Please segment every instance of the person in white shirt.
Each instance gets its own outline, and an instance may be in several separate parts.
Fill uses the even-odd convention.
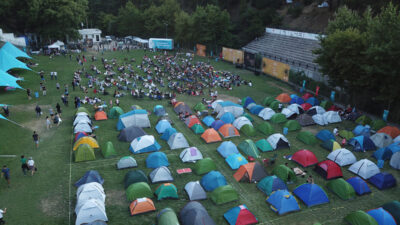
[[[28,169],[31,170],[32,177],[34,175],[35,169],[35,165],[34,161],[32,157],[29,157],[28,162],[27,160]]]
[[[7,208],[3,208],[5,209],[3,210],[0,209],[0,225],[5,224],[5,221],[3,219],[3,215],[6,214]]]
[[[333,134],[336,136],[338,136],[338,129],[336,126],[333,130]]]

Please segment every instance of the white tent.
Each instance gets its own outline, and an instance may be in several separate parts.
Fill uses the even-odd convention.
[[[80,112],[75,115],[77,116],[88,116],[86,117],[90,116],[85,112]]]
[[[320,114],[316,114],[312,116],[312,118],[316,124],[323,126],[328,124],[328,123],[323,115]]]
[[[185,148],[189,147],[189,145],[186,139],[182,133],[174,133],[169,137],[168,144],[171,150]]]
[[[340,115],[339,117],[339,113],[336,111],[328,111],[323,114],[324,119],[329,123],[338,123],[342,121]]]
[[[86,203],[86,201],[87,201],[91,199],[96,199],[104,203],[105,201],[106,196],[103,188],[99,183],[95,182],[91,182],[80,186],[77,192],[77,202],[76,206],[75,211],[76,215],[78,212],[77,210],[82,207],[82,205]]]
[[[188,183],[187,183],[184,188],[186,192],[188,195],[190,201],[194,201],[198,200],[207,199],[207,195],[202,186],[201,186],[199,181],[192,181]]]
[[[275,113],[276,112],[272,109],[267,107],[268,108],[265,108],[259,112],[258,116],[265,120],[270,120],[271,118]]]
[[[277,133],[270,135],[267,139],[268,143],[270,144],[273,149],[286,148],[290,147],[290,144],[287,138],[283,135],[279,133]]]
[[[393,139],[393,142],[400,142],[400,135],[397,136],[397,137]]]
[[[241,116],[234,120],[233,125],[234,126],[239,130],[240,130],[240,128],[246,124],[250,124],[249,125],[253,126],[250,120],[247,118],[243,116]]]
[[[104,203],[96,199],[90,199],[80,206],[80,208],[76,209],[77,213],[76,220],[76,225],[81,225],[86,223],[90,223],[97,220],[106,221],[108,221],[107,215],[106,215]]]
[[[60,46],[54,43],[54,44],[48,46],[49,49],[55,49],[60,50]]]
[[[223,114],[227,112],[231,112],[235,117],[237,117],[241,116],[244,112],[244,110],[242,106],[229,101],[224,101],[226,102],[219,102],[214,110],[218,113],[217,118],[220,118]]]
[[[364,179],[368,179],[373,176],[381,172],[380,171],[380,170],[376,164],[371,161],[367,159],[363,159],[358,161],[349,167],[349,171],[350,171],[356,174]]]
[[[304,109],[298,104],[294,103],[290,105],[286,108],[288,109],[296,113],[296,114],[300,114],[304,112]]]
[[[246,108],[249,110],[253,107],[257,105],[255,102],[251,102],[253,103],[248,104]]]
[[[184,163],[187,162],[196,162],[198,160],[203,159],[203,156],[201,152],[195,147],[191,147],[184,149],[180,154],[180,158]]]
[[[131,142],[130,146],[130,150],[134,153],[141,153],[145,152],[156,151],[160,149],[161,148],[160,146],[155,139],[153,135],[143,135],[143,136],[136,138]]]
[[[170,171],[167,167],[163,166],[158,168],[157,168],[152,171],[149,175],[150,179],[151,179],[152,183],[165,182],[172,182],[173,180],[173,179],[172,175]]]
[[[285,108],[280,112],[285,115],[286,118],[289,118],[296,114],[297,116],[297,113],[287,108]]]
[[[390,161],[390,166],[394,168],[395,169],[400,170],[400,152],[397,152],[393,154]]]
[[[74,120],[73,124],[74,126],[78,124],[79,123],[86,123],[91,124],[91,120],[90,118],[86,116],[80,115],[81,116],[76,116],[76,118]]]
[[[350,165],[356,162],[356,158],[353,153],[346,149],[342,148],[343,149],[338,149],[331,152],[327,157],[329,160],[333,161],[339,165],[340,166],[345,166]]]
[[[307,112],[307,114],[311,115],[320,114],[324,114],[326,112],[325,109],[320,106],[314,106],[310,108]]]
[[[217,107],[218,103],[223,102],[223,100],[219,100],[221,99],[217,100],[213,102],[212,101],[211,107],[214,109]]]
[[[79,132],[91,133],[92,131],[91,126],[87,123],[78,123],[74,128],[74,134],[78,133]]]
[[[380,148],[384,148],[390,145],[393,141],[391,136],[385,133],[377,133],[373,135],[369,138],[372,140],[376,147]]]

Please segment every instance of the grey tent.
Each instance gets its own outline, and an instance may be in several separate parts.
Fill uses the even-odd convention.
[[[190,107],[185,104],[181,104],[179,105],[178,106],[174,108],[174,110],[177,114],[181,113],[186,114],[187,111],[189,114],[193,114],[190,108]]]
[[[393,154],[390,161],[390,165],[394,168],[398,170],[400,170],[400,152],[397,152]]]
[[[125,128],[119,132],[118,139],[120,141],[128,142],[132,142],[135,138],[143,136],[148,134],[142,129],[142,128],[134,126],[130,126],[130,127]]]
[[[74,130],[74,134],[78,133],[79,132],[92,133],[92,130],[91,125],[85,122],[83,123],[79,123],[75,125]]]
[[[96,170],[90,170],[86,172],[82,178],[77,181],[74,185],[77,187],[78,187],[84,184],[92,182],[96,182],[100,184],[103,184],[104,182],[104,180]]]
[[[196,201],[192,201],[188,203],[182,208],[182,209],[179,214],[182,225],[215,225],[215,223],[208,213],[207,211],[202,204]]]
[[[303,126],[309,126],[314,125],[316,124],[313,119],[312,116],[311,116],[307,114],[303,114],[299,115],[296,119],[302,127]]]
[[[106,195],[105,195],[103,187],[99,183],[95,182],[91,182],[80,186],[77,192],[77,199],[76,210],[79,209],[87,200],[92,199],[96,199],[100,201],[101,202],[105,202]],[[75,214],[79,212],[75,211]]]
[[[102,202],[96,199],[89,199],[83,204],[78,208],[76,209],[77,213],[76,220],[75,224],[78,225],[89,223],[100,220],[103,221],[108,221],[108,219],[105,210],[104,202]]]
[[[168,144],[171,150],[184,148],[188,148],[189,146],[189,145],[186,139],[182,133],[174,133],[169,137]]]
[[[167,167],[163,166],[158,168],[157,168],[152,171],[149,175],[150,179],[153,182],[151,183],[166,182],[172,182],[173,180],[173,179],[172,175],[170,171]]]
[[[138,166],[136,161],[133,157],[129,156],[125,156],[123,157],[118,161],[117,165],[117,169],[121,169],[137,167]]]
[[[87,116],[82,115],[80,116],[76,116],[73,123],[74,126],[79,123],[87,123],[91,124],[92,123],[91,119]]]
[[[207,195],[202,186],[201,186],[199,181],[191,181],[185,185],[185,190],[188,195],[190,201],[198,200],[207,199]]]
[[[384,148],[390,145],[393,141],[391,136],[385,133],[377,133],[373,135],[370,138],[377,148]]]
[[[199,160],[203,159],[203,156],[201,152],[195,147],[189,147],[191,148],[187,148],[182,151],[179,156],[183,163],[184,162],[197,162],[195,161]]]

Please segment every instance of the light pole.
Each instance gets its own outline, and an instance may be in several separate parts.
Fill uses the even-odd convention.
[[[164,23],[165,27],[165,38],[167,38],[167,31],[168,23]]]

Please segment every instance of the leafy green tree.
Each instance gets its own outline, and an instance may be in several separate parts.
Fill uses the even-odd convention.
[[[125,6],[119,10],[119,13],[117,19],[116,17],[117,34],[121,36],[126,36],[130,35],[139,36],[144,32],[143,26],[144,20],[143,15],[140,11],[132,2],[128,2]]]

